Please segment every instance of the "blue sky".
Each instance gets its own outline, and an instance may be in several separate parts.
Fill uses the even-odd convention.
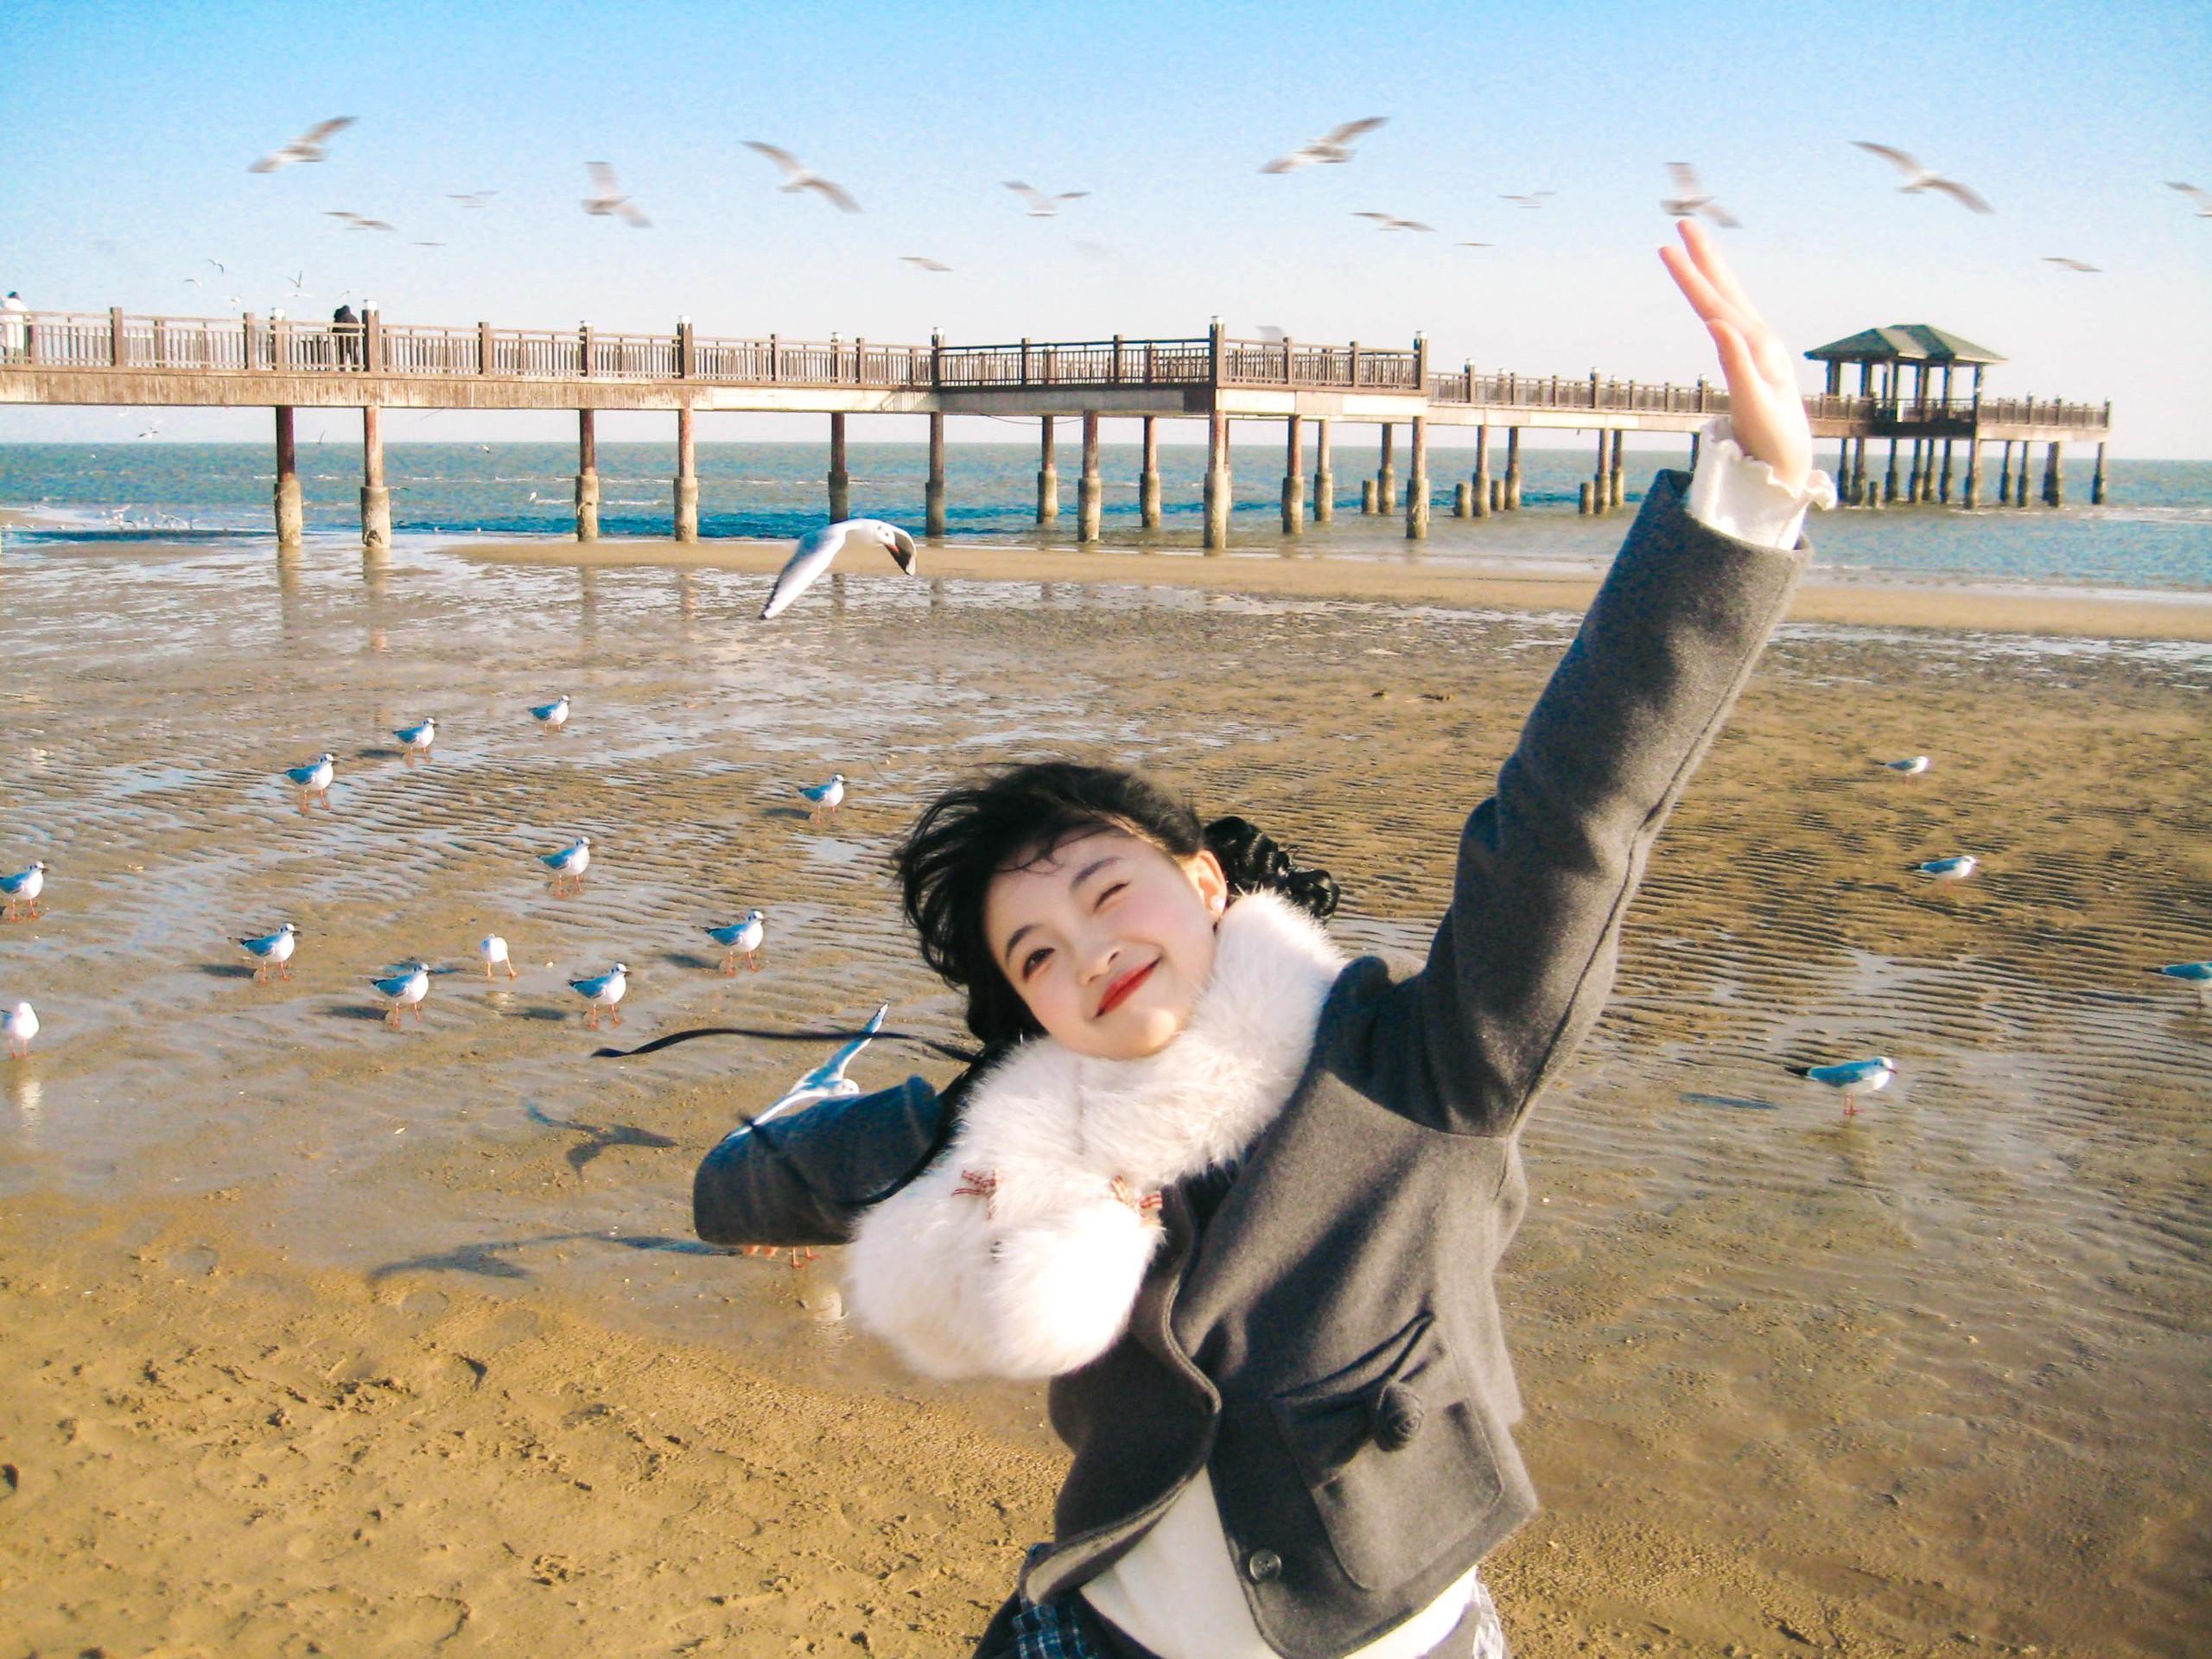
[[[2163,181],[2212,185],[2212,9],[2197,5],[1644,4],[1566,7],[1034,4],[333,6],[30,3],[0,11],[0,145],[8,158],[0,278],[35,307],[213,315],[282,303],[296,273],[311,296],[286,308],[326,315],[341,293],[375,296],[392,321],[660,330],[688,313],[701,333],[960,340],[1197,334],[1217,312],[1233,329],[1395,345],[1425,328],[1437,359],[1524,371],[1692,379],[1711,359],[1650,251],[1668,235],[1663,162],[1689,159],[1745,226],[1726,241],[1751,290],[1797,350],[1875,322],[1932,321],[2008,354],[1992,391],[2114,401],[2120,454],[2212,456],[2212,225]],[[1896,143],[1979,189],[1999,211],[1984,219],[1938,195],[1907,196],[1854,137]],[[1260,163],[1339,120],[1387,115],[1351,164],[1262,176]],[[854,192],[866,212],[845,217],[813,195],[783,195],[747,138],[780,143]],[[566,436],[554,416],[394,418],[394,439]],[[116,437],[110,412],[0,409],[0,441]],[[357,115],[323,163],[252,176],[245,164],[321,118]],[[609,160],[654,222],[644,232],[581,212],[587,160]],[[262,437],[265,415],[208,411],[167,417],[163,438]],[[1052,220],[1027,218],[1001,180],[1093,193]],[[810,435],[819,423],[718,416],[702,437]],[[1427,221],[1437,234],[1382,233],[1352,214],[1369,207]],[[346,230],[330,208],[389,219],[397,234]],[[609,438],[658,435],[666,417],[607,423]],[[1557,193],[1533,213],[1498,198],[1540,188]],[[2102,275],[2063,272],[2044,255],[2087,258]],[[908,436],[908,423],[880,421],[855,436]],[[899,263],[911,252],[954,267],[938,276]],[[447,196],[496,189],[480,213]]]

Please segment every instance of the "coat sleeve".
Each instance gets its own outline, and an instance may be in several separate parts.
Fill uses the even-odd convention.
[[[949,1129],[947,1101],[918,1076],[895,1088],[847,1099],[822,1102],[758,1128],[743,1124],[710,1150],[696,1172],[693,1193],[695,1230],[702,1239],[717,1244],[841,1244],[849,1240],[862,1212],[913,1179],[943,1143]]]
[[[1686,474],[1661,473],[1574,639],[1538,700],[1489,798],[1475,809],[1461,835],[1452,899],[1420,972],[1376,990],[1380,963],[1346,976],[1358,1013],[1323,1022],[1331,1065],[1364,1094],[1433,1127],[1459,1133],[1505,1135],[1597,1020],[1612,983],[1624,912],[1641,878],[1652,842],[1738,695],[1811,554],[1806,543],[1784,551],[1735,540],[1702,525],[1685,511]]]

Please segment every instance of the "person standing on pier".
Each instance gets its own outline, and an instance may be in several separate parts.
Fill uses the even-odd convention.
[[[1537,1507],[1511,1432],[1522,1414],[1495,1276],[1529,1201],[1518,1140],[1529,1110],[1600,1016],[1616,973],[1623,917],[1662,823],[1726,719],[1811,556],[1799,532],[1808,506],[1829,504],[1789,357],[1694,219],[1662,257],[1712,339],[1730,386],[1731,416],[1707,428],[1694,474],[1662,474],[1513,751],[1458,840],[1454,891],[1423,963],[1348,960],[1321,927],[1337,889],[1236,817],[1207,823],[1177,794],[1122,769],[1052,762],[1007,766],[953,787],[925,810],[896,855],[906,909],[927,961],[961,995],[983,1056],[944,1092],[920,1079],[737,1130],[707,1154],[694,1179],[695,1226],[718,1244],[847,1243],[846,1306],[924,1373],[1050,1379],[1050,1421],[1073,1451],[1050,1541],[1030,1550],[1019,1588],[983,1630],[977,1659],[1507,1659],[1506,1633],[1478,1568]]]
[[[29,309],[16,290],[10,289],[0,302],[0,348],[10,360],[20,360],[26,355],[28,334],[27,319]]]
[[[337,366],[341,369],[360,369],[364,364],[363,344],[363,328],[361,320],[348,303],[341,303],[333,313],[333,333],[336,344]]]

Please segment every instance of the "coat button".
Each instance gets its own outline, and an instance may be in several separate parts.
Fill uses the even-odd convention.
[[[1245,1568],[1248,1575],[1255,1583],[1265,1583],[1276,1578],[1281,1571],[1282,1562],[1281,1556],[1272,1549],[1263,1548],[1252,1551],[1246,1559]]]
[[[1372,1433],[1376,1443],[1385,1450],[1398,1450],[1410,1444],[1419,1432],[1425,1416],[1424,1404],[1413,1389],[1399,1382],[1385,1385],[1375,1401],[1372,1411]]]

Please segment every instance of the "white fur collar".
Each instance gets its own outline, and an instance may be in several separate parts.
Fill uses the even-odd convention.
[[[1119,1338],[1160,1230],[1145,1197],[1238,1155],[1282,1109],[1306,1065],[1322,1003],[1345,962],[1319,924],[1272,893],[1241,898],[1221,921],[1213,973],[1185,1029],[1158,1054],[1129,1062],[1079,1057],[1049,1038],[1024,1044],[970,1091],[954,1141],[926,1172],[864,1216],[848,1258],[848,1302],[860,1323],[892,1343],[918,1370],[938,1376],[1051,1376],[1089,1363]]]

